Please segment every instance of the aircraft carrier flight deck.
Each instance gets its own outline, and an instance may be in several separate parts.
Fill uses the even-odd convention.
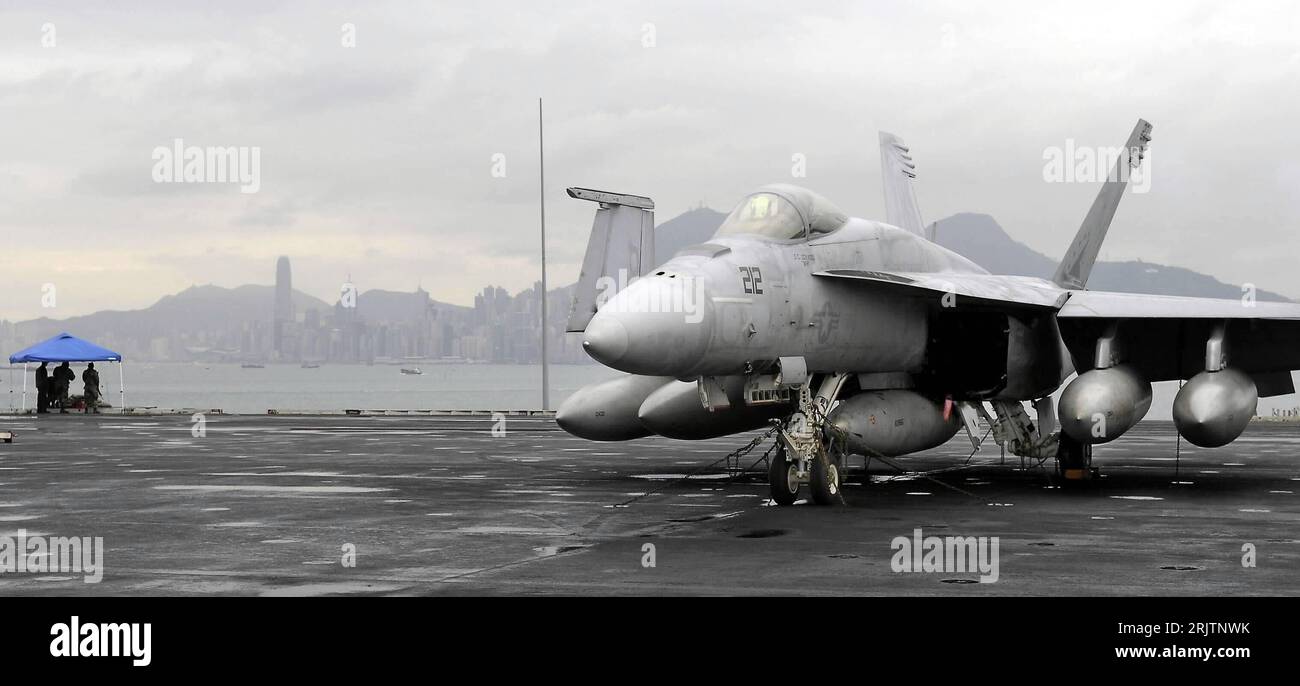
[[[0,594],[47,595],[809,594],[814,595],[1293,595],[1300,588],[1300,424],[1257,422],[1238,441],[1223,449],[1178,448],[1172,423],[1149,421],[1094,454],[1100,477],[1084,487],[1061,488],[1051,476],[1053,465],[1001,458],[992,442],[967,462],[972,448],[963,433],[938,449],[884,463],[853,458],[841,506],[771,507],[761,462],[748,476],[729,473],[727,456],[759,433],[698,442],[651,438],[623,443],[594,443],[564,434],[548,417],[510,417],[502,428],[489,417],[281,416],[207,416],[199,437],[190,416],[5,416],[2,429],[16,431],[14,443],[0,443],[0,535],[95,536],[104,538],[103,578],[94,585],[72,575],[0,573]],[[996,583],[978,583],[977,574],[894,572],[891,542],[920,530],[927,536],[999,537],[1001,568]],[[731,464],[751,467],[771,443],[765,443]]]

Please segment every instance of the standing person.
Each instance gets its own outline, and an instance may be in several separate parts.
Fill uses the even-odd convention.
[[[56,368],[53,375],[54,379],[55,395],[59,404],[61,414],[66,414],[69,401],[68,395],[71,382],[76,379],[76,373],[70,368],[69,363],[65,361],[60,366]]]
[[[99,399],[101,395],[99,377],[97,370],[95,370],[93,362],[89,362],[87,369],[82,373],[82,378],[84,385],[84,391],[85,413],[90,413],[93,407],[94,413],[99,413],[98,406]]]
[[[50,405],[50,382],[47,362],[42,362],[35,373],[35,381],[37,393],[36,410],[37,413],[48,413],[47,407]]]

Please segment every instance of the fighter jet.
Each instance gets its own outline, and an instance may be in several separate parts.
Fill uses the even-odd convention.
[[[805,485],[818,505],[839,502],[845,458],[853,454],[888,458],[935,448],[965,428],[977,450],[983,418],[997,443],[1016,455],[1056,460],[1058,478],[1077,484],[1093,478],[1092,446],[1116,440],[1149,412],[1154,381],[1185,380],[1172,407],[1178,432],[1195,446],[1218,447],[1237,439],[1255,413],[1258,398],[1294,392],[1290,370],[1300,368],[1300,305],[1091,291],[1086,284],[1131,173],[1143,163],[1152,126],[1139,119],[1052,279],[993,274],[933,241],[933,227],[923,225],[914,190],[915,166],[903,140],[880,133],[887,222],[849,217],[821,195],[789,184],[767,185],[740,201],[708,242],[683,249],[665,263],[654,265],[653,201],[645,197],[571,187],[569,196],[599,204],[567,328],[582,335],[582,345],[594,360],[628,375],[581,389],[559,407],[556,423],[574,435],[594,440],[630,440],[654,434],[679,439],[704,439],[772,426],[780,448],[769,462],[770,498],[779,505],[792,505]],[[1052,394],[1066,384],[1055,407]]]

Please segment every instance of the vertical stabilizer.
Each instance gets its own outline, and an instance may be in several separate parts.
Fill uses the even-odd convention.
[[[654,202],[648,197],[614,193],[574,187],[566,189],[569,197],[599,203],[566,327],[567,332],[582,332],[597,310],[598,282],[602,277],[607,277],[617,284],[625,284],[630,279],[644,275],[654,268]]]
[[[915,165],[910,155],[910,150],[901,138],[893,134],[881,131],[879,135],[883,189],[885,197],[886,221],[890,224],[907,230],[918,235],[929,237],[922,221],[914,189]]]
[[[1144,120],[1139,119],[1124,148],[1120,153],[1110,174],[1104,183],[1053,278],[1054,282],[1063,288],[1076,289],[1084,288],[1128,182],[1130,173],[1140,165],[1151,137],[1152,125]]]

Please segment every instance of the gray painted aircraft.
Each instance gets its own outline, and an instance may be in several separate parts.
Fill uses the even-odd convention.
[[[599,205],[568,324],[592,358],[628,375],[582,389],[566,400],[555,416],[561,428],[592,440],[629,440],[654,434],[681,439],[710,438],[775,425],[780,448],[770,462],[769,483],[774,502],[789,506],[805,484],[817,504],[838,502],[845,456],[855,454],[888,458],[937,447],[965,428],[975,449],[980,447],[979,419],[986,420],[996,442],[1013,454],[1057,461],[1059,477],[1072,482],[1092,478],[1091,446],[1119,438],[1148,412],[1153,381],[1184,380],[1172,410],[1179,433],[1196,446],[1219,447],[1238,438],[1255,412],[1258,398],[1293,392],[1290,370],[1300,368],[1300,305],[1086,291],[1087,280],[1132,171],[1140,167],[1152,126],[1139,119],[1052,280],[995,274],[932,242],[933,228],[923,225],[913,189],[915,170],[906,144],[891,134],[880,135],[888,223],[848,217],[820,195],[792,185],[770,184],[742,200],[707,243],[686,248],[661,265],[653,265],[653,203],[649,198],[574,188],[568,194]],[[1056,406],[1051,395],[1068,380]]]

